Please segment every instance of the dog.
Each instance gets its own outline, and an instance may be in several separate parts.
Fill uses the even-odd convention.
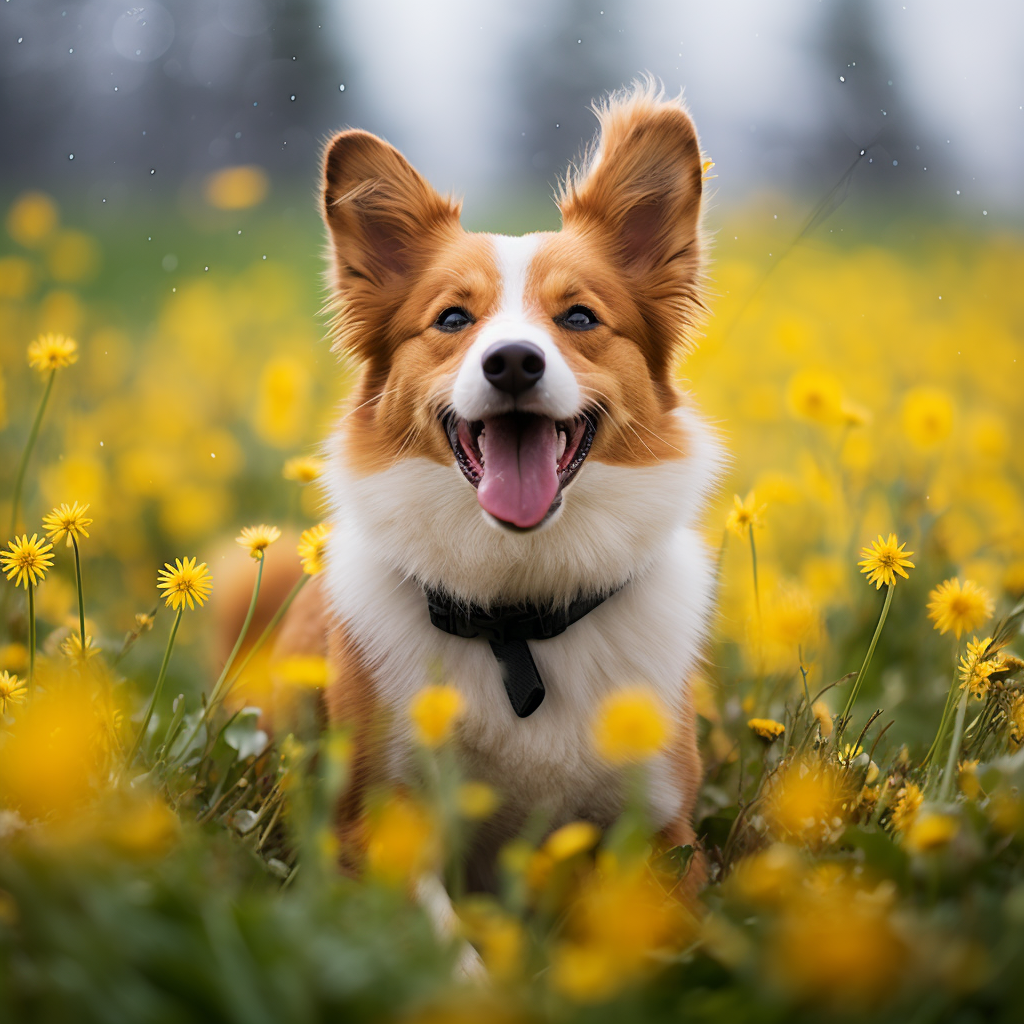
[[[336,348],[362,366],[351,404],[326,447],[325,494],[333,527],[324,571],[297,598],[282,629],[278,654],[323,652],[333,672],[324,700],[329,719],[355,729],[355,755],[337,826],[347,848],[360,847],[364,800],[376,785],[406,785],[415,775],[415,741],[407,711],[412,699],[436,674],[459,689],[465,705],[451,743],[464,776],[487,783],[501,794],[501,807],[482,829],[465,865],[470,888],[492,887],[497,850],[538,812],[551,828],[581,818],[607,830],[622,809],[624,779],[594,751],[591,723],[601,700],[623,686],[642,684],[656,691],[673,718],[673,744],[649,763],[649,815],[666,846],[694,843],[693,808],[702,776],[689,683],[701,663],[714,603],[715,567],[699,531],[702,513],[724,463],[723,446],[677,385],[676,368],[703,316],[702,155],[695,127],[684,106],[645,80],[597,105],[599,134],[578,168],[570,169],[558,194],[562,230],[513,237],[464,231],[457,202],[436,192],[393,146],[364,130],[335,134],[324,151],[322,211],[327,230]],[[451,912],[436,878],[423,890],[440,918]]]

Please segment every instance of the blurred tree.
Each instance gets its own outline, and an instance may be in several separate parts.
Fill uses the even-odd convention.
[[[537,184],[553,185],[594,135],[597,122],[590,108],[593,101],[628,83],[638,72],[629,62],[618,19],[602,10],[598,0],[569,0],[565,3],[547,5],[534,11],[537,17],[549,19],[547,25],[535,25],[509,64],[514,77],[511,86],[518,93],[523,114],[518,138],[510,141],[518,148],[512,160],[517,178],[529,177]]]
[[[939,169],[929,164],[936,147],[902,92],[900,62],[885,48],[882,30],[873,5],[865,0],[839,0],[826,7],[816,52],[827,83],[822,91],[824,124],[808,138],[808,166],[816,178],[827,180],[844,171],[863,150],[867,151],[857,172],[858,187],[877,193],[927,189],[939,175]]]
[[[175,182],[185,175],[232,163],[259,163],[278,173],[310,175],[320,137],[337,124],[352,118],[350,93],[340,90],[350,66],[335,41],[325,44],[318,0],[186,0],[127,9],[115,0],[68,0],[63,4],[4,5],[5,32],[0,33],[0,137],[18,141],[7,150],[0,174],[14,181],[60,182],[71,171],[87,170],[87,181],[122,181],[132,185]]]

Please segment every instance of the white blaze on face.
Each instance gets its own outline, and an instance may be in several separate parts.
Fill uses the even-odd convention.
[[[491,235],[501,280],[500,308],[482,326],[478,337],[465,356],[454,386],[453,403],[456,413],[465,420],[476,421],[514,411],[529,412],[559,420],[569,419],[580,410],[580,390],[573,374],[554,342],[551,331],[554,326],[526,313],[525,290],[530,265],[544,238],[539,233],[519,237]],[[544,374],[534,387],[515,399],[494,387],[484,376],[482,365],[484,355],[496,342],[529,341],[543,350],[546,364]]]

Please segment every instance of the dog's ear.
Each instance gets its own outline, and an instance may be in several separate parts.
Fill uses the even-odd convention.
[[[628,281],[640,301],[661,303],[661,321],[667,314],[677,338],[688,329],[701,306],[698,289],[701,262],[699,226],[703,185],[701,152],[695,126],[680,101],[667,101],[651,82],[643,82],[595,108],[600,124],[599,135],[581,167],[568,175],[558,200],[564,227],[582,231],[600,245]]]
[[[331,237],[334,266],[333,282],[341,314],[339,344],[365,357],[384,340],[388,322],[401,303],[427,253],[445,233],[459,228],[459,204],[438,194],[392,145],[365,131],[350,130],[337,134],[326,146],[323,161],[323,215]]]

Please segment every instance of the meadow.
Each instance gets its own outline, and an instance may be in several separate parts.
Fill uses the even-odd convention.
[[[330,352],[320,308],[319,235],[311,216],[256,208],[258,183],[241,176],[208,186],[201,230],[187,217],[91,235],[69,205],[32,191],[9,203],[0,253],[0,691],[0,1012],[6,1020],[161,1021],[610,1021],[1017,1020],[1024,940],[1024,648],[1020,636],[1024,587],[1024,291],[1024,235],[916,217],[838,215],[792,248],[777,220],[794,221],[784,203],[761,205],[715,230],[707,323],[679,378],[721,432],[734,459],[705,526],[722,571],[714,645],[694,689],[706,774],[697,817],[710,882],[698,906],[679,900],[696,851],[655,847],[644,817],[644,763],[668,742],[665,721],[641,680],[602,709],[593,730],[601,754],[628,767],[636,798],[608,836],[579,821],[547,836],[541,821],[505,849],[498,894],[462,894],[457,852],[501,798],[454,768],[460,698],[424,665],[424,690],[410,709],[422,743],[422,786],[412,793],[379,793],[367,817],[368,844],[358,876],[341,871],[330,809],[346,780],[349,736],[317,728],[316,703],[328,669],[313,659],[271,659],[272,622],[254,621],[226,663],[218,642],[218,585],[241,557],[254,595],[265,571],[302,562],[300,585],[321,569],[317,449],[357,372]],[[438,941],[408,890],[429,867],[443,869],[490,981],[468,985],[452,972],[460,946]],[[259,720],[270,701],[289,726],[268,737]]]

